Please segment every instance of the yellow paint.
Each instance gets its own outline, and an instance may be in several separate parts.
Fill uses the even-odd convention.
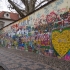
[[[20,20],[18,21],[20,22],[24,22],[22,21],[28,20],[28,17],[26,17]]]
[[[52,35],[52,41],[54,48],[61,57],[62,57],[69,51],[70,47],[70,30],[66,30],[64,31],[61,33],[60,33],[57,31],[53,32]]]
[[[22,19],[23,21],[28,19],[28,17],[26,17]]]

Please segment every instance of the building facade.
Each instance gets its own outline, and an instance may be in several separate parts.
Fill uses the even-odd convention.
[[[19,19],[19,14],[10,12],[3,11],[1,12],[0,13],[0,29],[5,26]]]

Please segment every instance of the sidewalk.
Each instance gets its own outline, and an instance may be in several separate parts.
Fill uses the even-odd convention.
[[[8,48],[2,48],[0,47],[0,66],[3,66],[5,70],[62,70],[62,69],[61,69],[62,67],[60,68],[58,64],[58,68],[57,65],[55,67],[54,64],[55,62],[52,63],[53,65],[50,64],[52,62],[50,62],[51,60],[49,59],[50,61],[49,62],[45,60],[47,60],[47,58],[49,58],[49,57],[45,57],[38,54],[32,53],[31,52],[20,51],[20,50],[12,49],[10,48],[8,49]],[[67,69],[63,69],[63,70],[67,70]],[[56,61],[56,58],[55,58],[55,61]],[[70,70],[69,68],[68,70]],[[52,60],[52,61],[54,61]],[[48,63],[47,62],[48,62]],[[49,62],[50,62],[50,63]]]

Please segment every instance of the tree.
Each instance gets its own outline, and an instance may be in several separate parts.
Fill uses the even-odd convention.
[[[20,0],[22,3],[22,5],[23,3],[25,8],[24,9],[20,9],[19,7],[20,5],[11,0],[8,0],[8,1],[11,5],[10,4],[10,8],[14,8],[19,14],[22,18],[23,17],[33,11],[40,7],[43,3],[47,3],[48,2],[52,0]]]
[[[40,1],[39,0],[21,0],[21,1],[24,5],[25,6],[25,9],[21,9],[18,7],[19,5],[17,6],[17,4],[13,2],[12,0],[8,0],[8,1],[12,6],[19,14],[22,17],[37,9],[37,8],[41,7],[42,4],[44,3],[48,3],[49,1],[52,1],[52,0],[42,0],[42,1],[41,0]],[[51,49],[53,45],[52,45],[52,39],[51,39],[52,28],[53,28],[53,25],[51,25],[52,23],[51,24],[48,24],[48,27],[47,27],[48,28],[49,36],[50,37],[50,46],[51,46]],[[37,4],[37,3],[39,3]],[[38,1],[39,1],[39,2]]]

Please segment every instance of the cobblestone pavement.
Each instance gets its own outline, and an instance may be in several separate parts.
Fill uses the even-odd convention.
[[[60,69],[53,67],[53,69],[50,65],[44,64],[45,63],[35,61],[31,59],[25,57],[18,54],[18,56],[16,53],[12,52],[9,51],[4,48],[0,48],[0,66],[3,66],[5,70],[60,70]],[[18,49],[18,51],[19,51],[19,50]],[[22,52],[22,51],[21,50],[21,52]]]

